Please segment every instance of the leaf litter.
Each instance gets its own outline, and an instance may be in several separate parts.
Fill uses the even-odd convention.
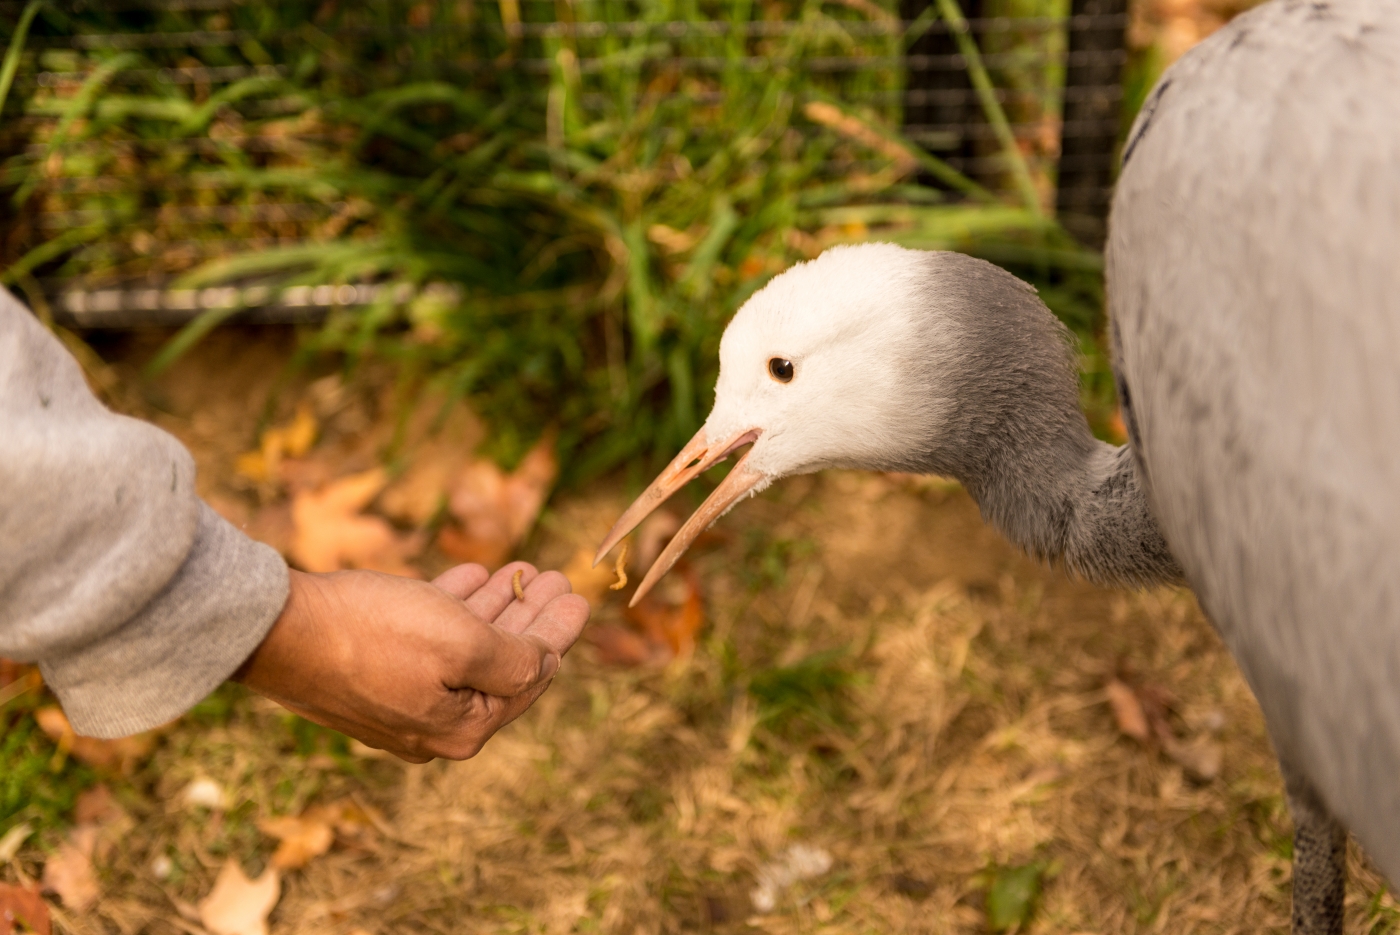
[[[312,859],[328,852],[338,836],[348,841],[361,842],[371,830],[375,830],[382,819],[354,799],[347,798],[327,805],[309,807],[299,816],[276,816],[259,820],[256,825],[263,833],[278,840],[280,844],[270,859],[271,866],[284,870],[304,868]]]
[[[250,879],[244,872],[236,859],[230,858],[224,864],[211,891],[197,906],[199,921],[214,935],[269,935],[267,920],[281,896],[280,874],[277,868],[270,866],[256,879]]]
[[[69,756],[97,769],[129,774],[150,755],[156,744],[157,732],[153,731],[111,740],[105,740],[77,735],[60,707],[55,705],[42,707],[34,711],[34,716],[41,729],[57,746],[53,765],[61,765],[62,760]]]
[[[1223,762],[1223,747],[1206,733],[1187,738],[1180,737],[1169,715],[1177,701],[1172,694],[1159,686],[1151,685],[1135,687],[1117,676],[1105,685],[1105,694],[1120,732],[1148,747],[1159,746],[1162,751],[1197,781],[1209,782],[1219,775]]]
[[[528,534],[548,497],[558,473],[558,466],[554,451],[555,437],[547,432],[525,456],[514,472],[506,473],[490,459],[476,458],[463,465],[450,484],[447,506],[451,519],[440,531],[436,544],[445,553],[460,562],[477,562],[491,568],[503,565]]]
[[[712,633],[686,660],[663,670],[607,671],[597,645],[580,645],[570,657],[571,673],[470,762],[394,770],[371,784],[288,755],[281,714],[242,702],[222,727],[182,725],[147,770],[174,797],[203,763],[243,763],[225,777],[272,813],[270,790],[325,781],[342,790],[360,787],[393,815],[393,833],[363,851],[342,837],[298,871],[278,906],[279,926],[292,931],[410,928],[453,930],[466,912],[486,930],[739,930],[764,859],[799,841],[821,841],[841,870],[814,879],[760,923],[770,933],[894,931],[970,935],[990,929],[979,874],[988,866],[1015,868],[1047,858],[1064,869],[1042,883],[1035,926],[1058,931],[1223,933],[1287,928],[1287,863],[1279,855],[1289,829],[1268,742],[1247,687],[1189,595],[1177,591],[1111,592],[1068,580],[1019,556],[985,528],[965,494],[835,471],[795,481],[736,510],[717,551],[693,556]],[[1102,674],[1124,657],[1171,689],[1178,737],[1208,736],[1227,749],[1219,783],[1181,783],[1182,766],[1119,741]],[[743,686],[756,674],[838,647],[849,647],[849,668],[867,677],[852,686],[845,720],[801,734],[777,735]],[[236,821],[212,822],[176,809],[155,812],[122,843],[113,872],[133,892],[152,879],[151,856],[169,854],[182,869],[165,884],[173,898],[207,894],[216,862],[190,859],[211,843],[240,848]],[[560,567],[603,534],[624,503],[623,491],[561,498],[525,555],[542,567]],[[823,577],[795,573],[757,592],[738,574],[745,525],[812,542]],[[1348,926],[1369,931],[1383,884],[1355,852],[1348,859],[1359,897],[1348,904]],[[646,641],[616,599],[604,596],[594,618]]]
[[[12,935],[19,924],[38,935],[51,935],[50,913],[37,888],[31,885],[0,883],[0,935]]]

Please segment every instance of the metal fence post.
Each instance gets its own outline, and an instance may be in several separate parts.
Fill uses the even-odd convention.
[[[1065,228],[1088,246],[1103,247],[1120,129],[1121,75],[1125,53],[1127,0],[1072,0],[1060,155],[1057,188],[1057,213]]]
[[[905,52],[908,71],[903,121],[905,129],[911,139],[975,179],[986,174],[978,171],[978,141],[972,127],[986,122],[966,69],[961,67],[950,67],[947,61],[960,54],[956,41],[943,22],[937,20],[932,27],[915,41]],[[900,14],[905,23],[912,22],[929,7],[932,0],[900,0]],[[975,33],[983,15],[983,0],[961,0],[960,5],[966,18],[972,23]],[[923,184],[938,185],[932,178],[920,178]]]

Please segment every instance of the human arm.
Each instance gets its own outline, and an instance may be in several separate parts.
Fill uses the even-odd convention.
[[[459,760],[474,755],[494,732],[524,712],[545,689],[588,618],[588,602],[569,592],[568,580],[556,572],[539,573],[526,563],[511,563],[489,577],[482,565],[458,565],[431,583],[364,571],[315,575],[292,571],[288,603],[266,638],[235,678],[297,713],[416,763],[440,756]],[[525,601],[516,600],[510,580],[518,570],[522,575]]]
[[[144,730],[173,719],[212,691],[253,651],[281,612],[288,592],[286,565],[275,551],[244,536],[200,501],[194,489],[194,461],[176,439],[151,424],[109,412],[91,393],[75,360],[31,314],[0,288],[0,656],[37,663],[79,734],[111,738]]]
[[[311,717],[412,759],[469,754],[537,697],[588,615],[585,603],[567,594],[565,578],[518,565],[528,583],[526,602],[514,602],[508,579],[484,587],[485,569],[461,565],[432,584],[362,571],[313,576],[289,571],[278,553],[235,530],[195,495],[193,460],[176,439],[150,424],[109,412],[90,392],[74,359],[30,313],[0,288],[0,656],[38,664],[78,734],[111,738],[148,729],[178,717],[241,667],[244,681]]]

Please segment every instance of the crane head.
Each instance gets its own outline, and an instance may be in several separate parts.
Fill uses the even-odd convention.
[[[928,252],[874,243],[837,247],[776,277],[746,302],[727,326],[720,345],[720,368],[713,409],[701,429],[621,517],[601,545],[594,564],[672,494],[705,470],[746,448],[731,471],[675,535],[647,573],[631,601],[634,605],[674,564],[699,535],[740,500],[761,491],[781,477],[836,467],[916,471],[936,429],[942,401],[935,390],[940,353],[954,344],[929,309]]]

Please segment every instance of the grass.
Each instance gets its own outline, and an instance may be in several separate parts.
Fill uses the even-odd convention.
[[[256,875],[274,848],[255,822],[353,796],[383,814],[383,830],[341,837],[332,851],[286,877],[273,932],[411,931],[416,932],[861,932],[1210,933],[1287,931],[1290,830],[1278,776],[1258,709],[1226,650],[1185,591],[1106,592],[1026,560],[983,524],[960,490],[898,478],[834,472],[789,480],[734,510],[694,558],[708,620],[694,655],[660,669],[607,668],[585,639],[539,704],[470,762],[413,767],[376,757],[237,688],[225,688],[173,727],[130,775],[49,769],[55,747],[26,721],[7,720],[6,737],[28,731],[22,754],[0,767],[28,769],[32,810],[0,821],[0,837],[20,818],[46,822],[0,876],[36,878],[65,835],[73,794],[91,782],[106,782],[130,818],[96,859],[103,898],[93,912],[64,921],[73,933],[172,932],[178,905],[200,900],[228,856]],[[276,370],[296,349],[273,333],[235,329],[213,335],[153,385],[141,383],[138,368],[157,347],[150,335],[105,346],[119,381],[138,387],[139,412],[179,435],[195,455],[206,496],[252,498],[233,482],[232,460],[250,445]],[[1218,731],[1224,766],[1214,782],[1195,782],[1168,758],[1120,735],[1104,698],[1104,680],[1121,671],[1171,690],[1184,732]],[[615,478],[554,500],[526,556],[554,568],[601,536],[628,499]],[[826,849],[836,860],[830,872],[784,891],[775,912],[756,916],[749,896],[761,867],[797,842]],[[1351,852],[1348,931],[1396,932],[1396,904],[1361,855]],[[183,790],[201,777],[216,780],[234,799],[224,812],[187,806]],[[385,399],[394,373],[381,367],[378,382],[354,388],[358,398]],[[594,620],[619,624],[625,595],[609,594]],[[743,574],[750,564],[782,569],[755,589]],[[447,560],[430,552],[423,566],[431,574]],[[220,362],[258,353],[238,368]],[[276,403],[284,417],[297,400]]]
[[[842,3],[819,0],[581,0],[571,5],[527,0],[513,3],[236,4],[223,8],[62,12],[42,5],[24,44],[10,37],[21,78],[4,109],[16,117],[0,146],[13,153],[0,171],[14,221],[0,278],[35,296],[46,282],[78,277],[95,284],[159,279],[184,288],[222,283],[407,282],[418,291],[362,309],[337,311],[303,339],[307,355],[333,355],[351,369],[370,360],[390,360],[410,383],[431,382],[472,403],[490,423],[493,452],[509,464],[549,425],[558,426],[568,481],[577,483],[624,462],[643,473],[689,438],[704,416],[715,374],[718,337],[731,313],[773,274],[833,243],[871,238],[979,253],[1038,283],[1049,304],[1082,336],[1091,364],[1085,390],[1096,426],[1112,412],[1112,383],[1101,378],[1102,298],[1097,261],[1043,216],[1049,180],[1044,159],[1001,140],[1014,185],[995,195],[898,135],[901,37],[888,2]],[[1056,70],[1033,56],[1025,64],[973,69],[984,91],[994,82],[1037,88],[1041,116],[1053,119]],[[233,41],[130,47],[87,36],[234,33]],[[161,367],[197,342],[222,313],[210,312],[173,343]],[[1062,15],[1062,2],[1018,0],[1006,13]],[[850,71],[825,71],[815,64],[837,56],[870,63]],[[998,38],[1001,53],[1052,39]],[[995,126],[1007,123],[994,94],[983,96]],[[916,170],[943,180],[939,189],[915,184]],[[942,14],[959,23],[956,4],[943,1]]]

